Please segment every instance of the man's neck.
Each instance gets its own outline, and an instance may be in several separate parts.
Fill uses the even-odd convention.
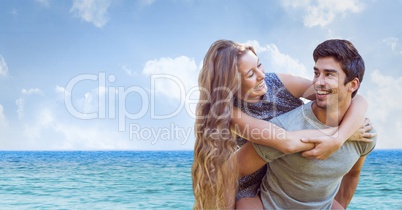
[[[312,105],[312,110],[318,120],[322,123],[326,125],[334,127],[339,125],[342,121],[345,114],[350,106],[351,102],[351,100],[347,100],[349,101],[344,101],[346,102],[335,107],[329,107],[326,109],[321,108],[317,106],[316,102],[314,101]]]

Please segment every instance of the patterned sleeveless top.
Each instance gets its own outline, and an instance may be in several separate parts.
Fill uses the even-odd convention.
[[[266,73],[265,78],[266,85],[268,90],[262,97],[261,101],[253,103],[246,102],[239,99],[235,99],[234,105],[240,109],[245,113],[250,116],[267,121],[275,117],[292,110],[299,106],[303,104],[302,100],[296,98],[288,91],[275,73]],[[238,136],[236,140],[238,145],[241,146],[248,141]]]
[[[246,102],[239,99],[235,99],[234,105],[250,116],[267,121],[274,117],[275,117],[292,110],[303,104],[302,100],[296,98],[286,89],[284,85],[274,73],[266,73],[265,81],[267,86],[267,92],[263,96],[261,101],[253,103]],[[236,194],[236,201],[242,198],[247,198],[254,197],[257,195],[263,178],[267,172],[267,165],[265,165],[253,173],[239,179],[238,186],[238,190]],[[245,144],[248,141],[236,135],[236,140],[239,147]]]

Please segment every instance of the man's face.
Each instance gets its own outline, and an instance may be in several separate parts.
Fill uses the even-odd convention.
[[[316,95],[316,103],[319,108],[327,109],[330,108],[337,108],[342,105],[346,102],[347,97],[351,97],[351,93],[347,91],[351,83],[344,85],[346,75],[342,69],[340,63],[336,61],[333,57],[322,57],[324,58],[319,58],[315,64],[314,71],[314,76],[313,83]]]

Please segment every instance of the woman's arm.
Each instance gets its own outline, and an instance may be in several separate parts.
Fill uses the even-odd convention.
[[[333,135],[336,129],[311,130],[291,131],[287,131],[269,122],[251,117],[240,110],[234,107],[232,118],[232,129],[236,134],[249,141],[274,148],[284,153],[292,153],[314,149],[314,143],[308,144],[303,143],[299,140],[303,137],[319,137],[323,135]],[[278,77],[292,95],[297,98],[304,97],[308,99],[315,99],[315,96],[311,81],[307,79],[289,74],[277,74]]]
[[[315,95],[314,88],[312,84],[312,81],[301,77],[289,74],[284,74],[278,73],[276,74],[280,80],[284,85],[285,88],[296,98],[304,98],[310,100],[315,100]]]
[[[301,137],[319,137],[324,134],[331,135],[335,133],[336,129],[311,130],[293,131],[287,131],[269,122],[251,117],[240,110],[234,107],[232,118],[232,129],[236,134],[249,141],[274,148],[284,153],[292,153],[314,149],[314,143],[307,144],[300,141]],[[312,82],[307,79],[289,74],[277,74],[277,76],[291,94],[297,98],[304,97],[308,99],[315,99],[314,89],[312,87]]]
[[[287,131],[269,122],[251,117],[235,108],[233,112],[232,123],[232,128],[236,134],[252,142],[275,148],[280,151],[286,153],[292,153],[304,151],[303,155],[310,158],[325,159],[338,149],[350,136],[358,130],[364,118],[364,115],[367,109],[367,102],[361,95],[356,95],[352,101],[352,104],[345,116],[338,131],[331,129],[311,130],[291,131]],[[300,97],[308,95],[311,100],[316,96],[311,93],[311,81],[300,77],[286,74],[278,74],[279,78],[291,94],[295,97]],[[301,139],[305,140],[303,142],[311,144],[302,144],[299,140]]]
[[[308,158],[325,159],[342,146],[344,142],[356,132],[360,132],[361,126],[365,119],[365,115],[368,105],[366,100],[362,95],[357,94],[352,100],[351,106],[350,106],[341,123],[337,132],[332,135],[328,136],[322,136],[318,138],[309,137],[301,140],[304,142],[309,143],[315,143],[316,147],[314,149],[302,153],[303,156]],[[374,134],[362,134],[363,139],[355,139],[358,140],[365,141],[365,136],[368,136],[368,139],[376,135]]]
[[[301,137],[318,137],[324,134],[331,135],[336,132],[336,129],[311,130],[291,131],[287,131],[280,127],[270,122],[254,118],[246,114],[239,109],[234,107],[231,121],[232,125],[231,128],[235,133],[243,138],[255,143],[267,146],[272,147],[284,153],[293,153],[303,151],[310,150],[314,148],[314,144],[312,143],[307,144],[300,141]]]
[[[325,159],[342,146],[344,142],[354,135],[354,140],[361,141],[370,141],[369,139],[376,135],[376,134],[365,133],[373,127],[371,125],[363,124],[368,105],[366,99],[358,94],[352,99],[352,103],[342,121],[337,132],[332,135],[322,135],[318,137],[310,136],[305,136],[303,142],[308,143],[313,143],[316,145],[314,149],[302,153],[303,156],[308,158]],[[314,89],[310,80],[296,76],[287,74],[277,74],[279,78],[289,92],[296,98],[303,97],[310,100],[315,100],[315,96]]]

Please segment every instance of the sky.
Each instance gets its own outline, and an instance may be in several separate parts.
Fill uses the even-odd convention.
[[[378,135],[377,149],[402,149],[402,62],[402,24],[402,0],[269,0],[105,0],[26,0],[20,1],[0,0],[0,150],[192,150],[194,146],[194,112],[198,94],[197,80],[204,56],[210,45],[218,39],[227,39],[254,45],[267,72],[289,73],[312,79],[314,63],[312,57],[313,50],[320,43],[328,39],[338,38],[351,40],[365,60],[366,72],[359,93],[365,97],[369,103],[367,115],[376,128]]]

